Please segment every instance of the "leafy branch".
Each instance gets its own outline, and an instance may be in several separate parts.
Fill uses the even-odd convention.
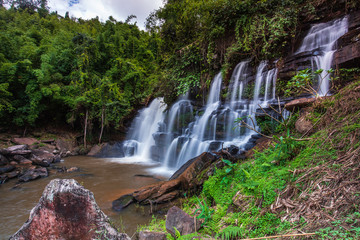
[[[292,113],[289,114],[291,115],[287,118],[286,119],[283,115],[285,108],[281,108],[280,101],[278,97],[278,110],[273,107],[273,106],[269,105],[267,106],[280,116],[281,120],[282,121],[279,120],[275,117],[266,112],[264,108],[259,104],[258,105],[264,115],[275,121],[281,125],[286,129],[288,129],[288,133],[289,131],[289,124],[291,120],[292,116]],[[246,116],[236,119],[235,123],[239,124],[239,127],[244,127],[249,129],[259,134],[264,137],[268,138],[269,139],[274,139],[274,136],[271,136],[264,134],[257,130],[257,126],[253,116],[249,115],[250,116]],[[289,133],[287,137],[288,138],[295,141],[307,141],[311,139],[312,138],[302,138],[298,139],[298,138],[291,137]],[[250,123],[247,122],[246,119],[250,119]],[[260,113],[252,112],[255,114],[259,114]]]
[[[323,69],[319,69],[313,72],[308,68],[307,69],[300,71],[288,82],[286,86],[287,90],[285,92],[285,96],[289,96],[292,94],[299,94],[304,91],[305,92],[310,94],[317,98],[319,98],[321,93],[321,87],[320,87],[325,79],[329,77],[330,74],[334,72],[334,70],[332,69],[326,70],[324,75],[324,71]],[[314,87],[313,84],[317,80],[315,79],[319,79],[318,87]],[[324,95],[324,96],[328,95],[329,91],[333,88],[330,88]],[[330,80],[332,81],[336,79],[336,78],[331,77]]]

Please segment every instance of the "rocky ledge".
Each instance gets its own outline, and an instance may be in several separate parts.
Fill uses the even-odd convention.
[[[81,186],[78,182],[73,179],[53,179],[46,187],[37,205],[32,210],[29,218],[25,223],[9,240],[34,240],[63,239],[74,239],[81,240],[100,239],[131,240],[125,233],[119,233],[110,225],[108,217],[103,213],[96,203],[94,197],[93,193]]]
[[[48,167],[53,163],[60,162],[61,158],[60,153],[53,153],[46,150],[40,149],[30,149],[28,145],[16,145],[11,147],[3,149],[0,149],[0,184],[4,183],[10,179],[17,178],[19,182],[26,182],[40,178],[48,176]]]

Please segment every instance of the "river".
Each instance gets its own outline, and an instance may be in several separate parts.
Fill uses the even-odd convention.
[[[135,189],[159,181],[155,179],[147,177],[139,177],[134,175],[148,175],[150,170],[153,166],[149,165],[129,164],[119,163],[111,159],[87,157],[85,156],[67,157],[64,162],[59,163],[54,165],[60,167],[78,167],[81,171],[70,173],[59,173],[54,170],[50,171],[49,177],[40,179],[26,183],[17,186],[17,180],[13,180],[0,186],[0,239],[7,239],[19,229],[28,218],[31,210],[38,202],[46,185],[53,179],[58,178],[72,178],[94,193],[96,201],[102,210],[121,231],[125,232],[131,237],[136,230],[138,225],[143,225],[148,223],[151,219],[149,212],[149,208],[143,207],[138,207],[133,205],[119,213],[115,212],[111,209],[112,201],[125,193],[128,193]],[[157,178],[164,179],[162,176],[153,176]]]

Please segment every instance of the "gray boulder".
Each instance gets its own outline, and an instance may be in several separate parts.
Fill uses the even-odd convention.
[[[145,231],[141,231],[139,234],[139,240],[166,240],[166,234],[161,232],[153,232]]]
[[[181,235],[185,235],[193,233],[199,230],[201,224],[200,223],[197,219],[191,216],[183,211],[179,208],[175,206],[171,208],[170,208],[167,214],[166,223],[166,229],[171,235],[175,237],[175,228],[179,231]]]

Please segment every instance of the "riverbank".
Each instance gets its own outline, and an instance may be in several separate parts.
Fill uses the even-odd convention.
[[[143,186],[159,181],[154,178],[143,177],[134,175],[148,175],[151,166],[130,164],[120,164],[109,159],[97,158],[82,156],[72,156],[65,158],[65,162],[57,163],[56,166],[60,168],[78,167],[79,171],[70,173],[65,173],[53,172],[49,177],[18,185],[16,181],[12,180],[5,184],[0,186],[0,220],[2,223],[0,226],[0,239],[6,239],[17,231],[28,218],[30,211],[37,203],[46,185],[52,180],[56,178],[72,178],[94,193],[96,201],[103,212],[109,217],[116,227],[125,232],[131,237],[136,230],[138,225],[143,225],[148,223],[151,219],[150,208],[146,207],[131,206],[127,209],[119,213],[112,210],[112,201],[121,195]],[[163,179],[162,175],[155,178]]]

